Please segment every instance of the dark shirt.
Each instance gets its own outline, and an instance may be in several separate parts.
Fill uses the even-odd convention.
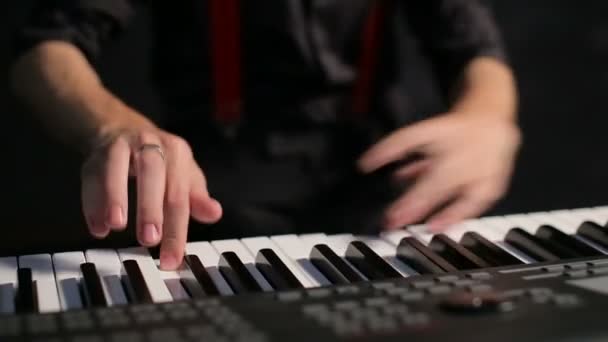
[[[265,0],[261,1],[242,1],[242,33],[245,118],[284,119],[304,118],[310,121],[332,121],[347,101],[356,78],[362,28],[367,17],[370,0]],[[372,112],[393,126],[416,120],[445,108],[447,92],[455,83],[464,66],[472,59],[479,56],[489,56],[504,60],[505,53],[498,30],[487,7],[477,0],[395,0],[383,30],[383,42],[372,104]],[[151,14],[154,43],[153,53],[154,77],[161,92],[171,107],[175,121],[186,120],[193,113],[210,113],[213,106],[207,1],[191,1],[65,0],[41,0],[18,40],[20,52],[42,41],[51,39],[69,41],[79,47],[93,64],[101,57],[104,45],[121,36],[141,6],[148,6]]]

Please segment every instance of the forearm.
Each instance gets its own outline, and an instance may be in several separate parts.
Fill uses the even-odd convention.
[[[92,67],[81,52],[73,45],[64,42],[50,41],[39,45],[25,54],[14,64],[11,74],[13,88],[16,94],[36,115],[49,129],[52,135],[81,150],[86,150],[99,139],[113,132],[133,126],[152,125],[148,120],[126,105],[105,88]]]
[[[454,100],[450,109],[451,112],[472,113],[478,113],[482,115],[490,115],[509,120],[516,120],[517,106],[517,93],[515,81],[513,74],[509,67],[496,59],[484,57],[480,57],[473,60],[465,69],[458,85],[455,89]]]

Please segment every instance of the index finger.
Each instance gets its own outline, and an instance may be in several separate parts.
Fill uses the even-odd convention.
[[[425,144],[428,138],[428,126],[426,122],[422,122],[409,127],[400,129],[384,138],[378,142],[362,155],[358,162],[360,168],[365,172],[372,172],[391,162],[403,157],[413,152],[420,147]]]

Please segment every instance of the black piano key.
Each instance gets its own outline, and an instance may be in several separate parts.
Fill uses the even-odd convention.
[[[316,244],[311,251],[310,259],[313,264],[328,280],[334,284],[346,284],[354,282],[364,281],[365,279],[358,274],[358,273],[330,248],[324,244]]]
[[[560,254],[565,258],[572,257],[598,256],[603,254],[603,253],[579,240],[549,225],[542,225],[537,231],[535,235],[547,242],[547,244],[552,246],[556,252],[561,250]]]
[[[272,249],[264,248],[259,251],[256,257],[256,266],[275,290],[282,290],[303,288],[304,287],[300,282]]]
[[[397,248],[397,257],[420,274],[439,274],[447,272],[455,272],[459,270],[450,263],[413,237],[405,237],[400,242]]]
[[[505,266],[523,264],[523,262],[500,247],[485,238],[476,232],[466,232],[459,243],[494,266]]]
[[[376,280],[396,278],[400,278],[401,274],[397,271],[380,256],[376,253],[363,242],[361,241],[353,241],[348,246],[346,252],[346,259],[370,280]]]
[[[263,290],[249,271],[239,258],[237,254],[233,252],[225,252],[221,254],[219,267],[220,271],[228,283],[236,294],[251,292],[262,292]]]
[[[95,264],[91,263],[82,263],[80,267],[83,277],[83,284],[86,291],[88,301],[88,305],[92,307],[105,307],[109,305],[105,297],[102,284],[101,279],[96,269]]]
[[[429,248],[434,251],[452,264],[452,265],[460,270],[466,270],[492,267],[489,263],[482,259],[454,241],[444,234],[438,234],[433,237],[429,245]]]
[[[219,290],[204,266],[200,259],[197,255],[186,255],[185,260],[189,266],[194,276],[202,288],[205,295],[210,296],[215,296],[220,295]],[[195,297],[195,294],[199,292],[192,289],[188,289],[192,296]]]
[[[32,276],[32,270],[29,268],[19,268],[17,272],[17,289],[15,307],[16,312],[20,314],[25,313],[35,313],[38,311],[37,304],[37,298],[36,287],[33,281]]]
[[[558,255],[547,249],[542,240],[520,228],[512,228],[507,234],[505,238],[506,242],[538,261],[557,261],[561,259]]]
[[[577,234],[589,240],[606,249],[608,249],[608,228],[602,226],[590,221],[586,221],[581,224],[577,230]]]
[[[153,300],[140,268],[135,260],[126,260],[122,262],[127,275],[130,288],[130,297],[132,302],[137,303],[153,303]]]

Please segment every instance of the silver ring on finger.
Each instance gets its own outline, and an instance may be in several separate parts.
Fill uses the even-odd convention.
[[[147,150],[153,150],[159,153],[164,162],[165,159],[165,155],[164,152],[162,148],[159,144],[143,144],[139,147],[138,152],[140,152],[140,153]]]

